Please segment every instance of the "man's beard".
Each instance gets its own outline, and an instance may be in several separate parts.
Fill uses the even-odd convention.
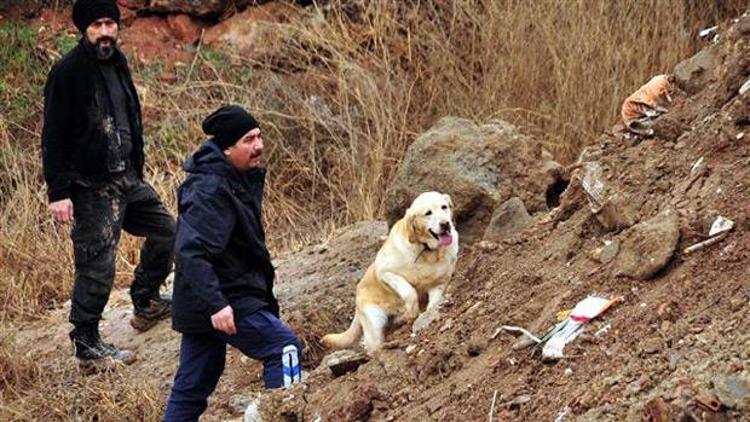
[[[107,60],[111,58],[115,50],[116,40],[112,38],[107,36],[103,36],[96,41],[94,48],[96,55],[99,60]],[[109,41],[110,44],[104,45],[104,41]]]

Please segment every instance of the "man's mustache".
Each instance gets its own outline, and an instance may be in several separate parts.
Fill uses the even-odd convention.
[[[109,36],[103,36],[96,40],[96,45],[99,46],[104,42],[107,41],[109,41],[111,45],[115,45],[116,41],[115,39]]]
[[[256,158],[260,157],[263,153],[263,151],[262,149],[254,151],[251,155],[251,158]]]

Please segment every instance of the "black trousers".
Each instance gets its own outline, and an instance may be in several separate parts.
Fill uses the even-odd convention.
[[[140,262],[136,267],[130,293],[134,306],[147,306],[149,299],[159,294],[159,288],[171,270],[173,258],[173,246],[175,234],[175,222],[152,187],[147,183],[134,177],[121,176],[102,186],[76,184],[71,195],[74,208],[74,222],[71,235],[74,247],[75,277],[69,321],[77,326],[98,324],[112,288],[115,274],[115,257],[122,229],[135,236],[147,237],[140,252]]]

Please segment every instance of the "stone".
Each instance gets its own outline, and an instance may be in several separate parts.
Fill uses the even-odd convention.
[[[236,394],[230,397],[228,401],[227,405],[233,415],[241,415],[245,413],[247,406],[254,400],[248,396]]]
[[[176,39],[182,42],[190,44],[195,44],[200,38],[202,29],[207,26],[189,15],[185,14],[179,14],[175,15],[169,15],[167,18],[167,22],[172,33]]]
[[[614,272],[615,276],[624,276],[644,280],[651,278],[666,266],[674,254],[680,237],[679,222],[676,211],[668,210],[658,215],[638,224],[626,231],[621,239],[620,251],[615,262]]]
[[[717,54],[717,49],[713,46],[702,50],[690,58],[676,65],[673,72],[677,86],[691,95],[700,92],[708,83],[713,75],[713,71],[718,65],[720,60]]]
[[[286,39],[292,37],[282,24],[299,13],[295,7],[282,2],[274,2],[255,7],[249,8],[210,28],[204,33],[204,42],[207,46],[218,49],[226,49],[237,53],[245,59],[253,61],[274,57],[284,53],[282,48]]]
[[[147,0],[117,0],[117,4],[122,7],[130,9],[140,9],[145,7],[147,3]]]
[[[662,339],[657,337],[655,337],[644,340],[641,345],[641,351],[645,354],[654,354],[659,352],[663,347],[664,343]]]
[[[150,0],[149,4],[147,9],[151,12],[162,13],[183,13],[203,17],[214,17],[219,16],[223,13],[230,1],[228,0]]]
[[[517,234],[526,228],[531,224],[532,220],[525,207],[522,200],[517,197],[513,197],[499,206],[493,213],[492,217],[483,237],[483,241],[492,241],[497,242],[511,237]]]
[[[630,204],[632,201],[619,194],[613,194],[607,198],[601,208],[595,213],[595,217],[604,228],[608,231],[618,231],[630,227],[638,221],[638,217],[637,213]]]
[[[337,377],[356,370],[363,364],[369,361],[369,357],[363,352],[351,350],[341,350],[332,353],[324,357],[321,364],[328,367],[331,371]]]
[[[743,411],[750,411],[750,375],[746,373],[739,375],[730,375],[720,376],[714,379],[714,391],[719,400],[728,408]]]
[[[248,403],[243,415],[243,422],[262,422],[262,419],[259,407],[260,403],[260,395]]]
[[[540,142],[519,132],[517,128],[509,123],[497,120],[484,124],[478,124],[470,120],[456,117],[444,117],[410,145],[401,162],[385,201],[385,213],[390,226],[403,216],[404,212],[416,196],[425,191],[439,191],[450,195],[454,204],[454,216],[462,241],[473,242],[481,240],[497,206],[517,196],[530,213],[548,210],[547,196],[549,190],[560,184],[562,170],[560,166],[550,162]]]

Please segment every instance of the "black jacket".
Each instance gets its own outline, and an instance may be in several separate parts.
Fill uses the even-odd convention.
[[[257,169],[241,174],[231,166],[224,154],[213,142],[208,141],[182,166],[189,174],[179,189],[179,199],[176,244],[176,271],[173,295],[173,329],[186,334],[213,330],[209,317],[229,304],[233,307],[235,320],[260,309],[267,309],[278,316],[278,304],[273,294],[274,269],[265,242],[265,236],[261,218],[261,208],[266,170]]]
[[[106,182],[111,176],[107,168],[110,136],[116,136],[114,130],[105,130],[107,118],[115,116],[104,78],[92,48],[83,40],[54,65],[49,74],[44,90],[45,99],[44,124],[42,135],[42,146],[44,174],[48,189],[49,200],[54,201],[70,197],[70,187],[72,182],[79,179],[95,182]],[[144,159],[140,103],[124,55],[117,49],[112,59],[129,90],[128,112],[133,146],[131,156],[131,162],[139,178],[142,178]]]

